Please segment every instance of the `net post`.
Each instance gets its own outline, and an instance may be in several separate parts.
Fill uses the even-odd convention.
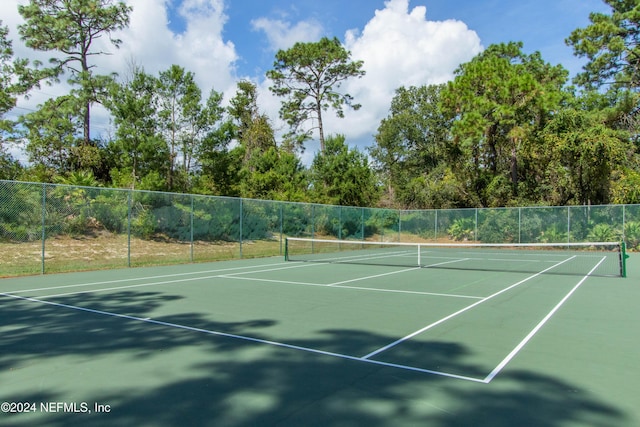
[[[418,254],[417,266],[420,267],[421,267],[421,244],[418,244],[417,246],[418,252],[417,250]]]
[[[287,237],[285,237],[284,242],[285,243],[284,248],[284,257],[285,261],[287,261],[289,260],[288,251],[288,241],[289,241]]]
[[[620,245],[621,269],[621,275],[623,278],[627,277],[626,270],[626,261],[629,257],[629,256],[626,252],[626,244],[623,240]]]

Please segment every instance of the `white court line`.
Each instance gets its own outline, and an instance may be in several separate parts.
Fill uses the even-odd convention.
[[[181,279],[147,283],[114,287],[107,288],[93,289],[82,291],[71,292],[39,296],[39,298],[47,298],[65,296],[91,293],[116,290],[159,285],[186,282],[190,282],[200,280],[225,277],[230,278],[235,275],[255,273],[259,273],[278,270],[308,267],[313,265],[296,265],[294,266],[252,271],[218,275],[203,276]],[[54,287],[52,288],[45,288],[42,290],[57,289],[61,287]],[[8,292],[11,294],[18,294],[16,293]],[[224,271],[223,269],[216,271]]]
[[[586,280],[599,266],[607,257],[602,257],[600,261],[596,264],[594,268],[587,273],[567,294],[533,329],[495,368],[484,380],[485,384],[491,382],[495,377],[517,354],[530,340],[559,309],[569,298]]]
[[[363,359],[367,359],[394,347],[434,327],[475,307],[499,295],[536,277],[557,266],[558,266],[575,258],[575,255],[524,279],[510,286],[484,298],[470,305],[447,316],[416,331],[368,354],[362,357]]]
[[[316,263],[291,265],[288,261],[283,263],[269,264],[254,266],[248,266],[192,272],[124,279],[77,284],[15,291],[7,291],[7,293],[15,295],[28,292],[43,291],[58,289],[64,289],[78,287],[85,287],[103,284],[129,282],[149,279],[171,277],[177,277],[187,275],[201,274],[209,272],[221,272],[253,269],[248,271],[241,271],[233,273],[219,274],[180,279],[130,285],[61,293],[38,296],[41,298],[48,298],[92,293],[161,285],[166,284],[190,282],[200,280],[219,278],[235,278],[235,276],[284,270],[312,267],[322,265]],[[273,282],[319,286],[336,286],[342,282],[332,284],[321,284],[298,282],[290,282],[273,280]],[[448,296],[462,298],[481,298],[473,296],[433,293],[420,293],[425,295],[444,296]],[[383,275],[394,274],[419,268],[418,266],[413,268],[381,274]],[[375,276],[368,276],[358,279],[354,279],[351,281],[362,280]],[[354,289],[368,290],[370,288],[362,288],[350,287]],[[396,291],[399,293],[413,293],[409,291]],[[265,279],[252,279],[254,280],[269,281]],[[272,268],[272,266],[286,265]],[[384,290],[387,292],[394,292],[391,290]],[[456,262],[461,260],[449,261],[450,262]],[[264,268],[260,270],[255,268]]]
[[[284,348],[301,351],[344,359],[376,365],[441,376],[475,382],[482,383],[482,379],[470,377],[398,364],[366,359],[359,357],[338,353],[262,339],[240,335],[194,327],[168,322],[99,310],[64,304],[33,298],[4,293],[0,293],[0,296],[4,296],[16,299],[49,305],[74,310],[129,320],[142,322],[200,333],[242,340]]]
[[[213,273],[217,272],[237,270],[242,270],[252,268],[259,268],[264,267],[267,265],[273,265],[288,264],[286,263],[278,263],[276,264],[270,264],[238,267],[218,269],[190,272],[161,275],[141,277],[95,282],[89,282],[77,284],[66,285],[32,289],[11,291],[7,291],[7,293],[14,294],[19,294],[28,292],[47,291],[45,290],[61,289],[77,287],[85,287],[97,285],[128,282],[162,278],[185,276],[189,275]]]
[[[483,297],[465,295],[455,294],[448,294],[428,292],[391,289],[348,286],[311,283],[302,282],[284,281],[279,280],[244,277],[232,276],[219,276],[230,279],[244,280],[285,284],[290,284],[304,286],[329,287],[333,288],[355,290],[361,290],[379,292],[422,295],[472,299],[482,299]]]
[[[391,272],[382,273],[375,275],[370,276],[366,276],[353,279],[346,280],[329,284],[327,286],[334,287],[332,286],[342,285],[346,283],[351,283],[357,281],[365,280],[375,278],[396,274],[402,273],[410,271],[414,271],[420,269],[420,266]]]
[[[469,260],[469,258],[458,258],[448,261],[446,261],[434,264],[424,265],[423,268],[437,267],[438,266],[442,265],[455,263],[459,262],[463,262]]]
[[[221,275],[216,277],[231,279],[253,281],[281,284],[287,284],[305,286],[309,286],[326,287],[326,284],[315,283],[309,282],[291,281],[271,279],[256,278],[248,277],[240,277],[236,275]]]

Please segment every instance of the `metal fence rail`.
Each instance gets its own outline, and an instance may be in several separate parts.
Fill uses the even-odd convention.
[[[132,190],[73,186],[0,180],[0,277],[39,273],[168,264],[282,255],[284,237],[311,237],[402,242],[463,241],[530,243],[547,242],[625,241],[630,250],[640,250],[640,205],[490,208],[433,210],[401,210],[351,207]]]

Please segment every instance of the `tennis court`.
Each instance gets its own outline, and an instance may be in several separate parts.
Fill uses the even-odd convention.
[[[439,253],[436,248],[421,248],[418,264],[386,262],[389,248],[375,248],[382,255],[360,254],[359,249],[336,257],[335,250],[319,250],[315,241],[312,258],[308,249],[282,257],[163,267],[126,269],[0,279],[0,399],[3,403],[0,424],[11,426],[42,425],[341,425],[411,425],[452,426],[461,425],[640,426],[640,371],[637,366],[640,349],[636,329],[640,321],[640,259],[632,253],[623,278],[603,267],[621,258],[613,252],[592,256],[579,267],[564,268],[584,253],[553,257],[548,250],[536,257],[523,251],[492,252],[484,258]],[[416,259],[415,248],[399,247],[389,257]],[[517,268],[506,267],[515,259],[520,261]]]

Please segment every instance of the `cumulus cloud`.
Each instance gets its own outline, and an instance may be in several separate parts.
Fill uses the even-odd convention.
[[[297,42],[314,42],[319,40],[322,36],[324,30],[321,24],[314,20],[301,21],[295,24],[290,23],[282,20],[265,18],[256,19],[251,22],[253,29],[257,31],[263,31],[267,37],[269,44],[269,48],[274,51],[291,48]]]
[[[326,118],[330,132],[346,134],[348,140],[356,140],[357,145],[370,145],[381,119],[385,117],[396,89],[402,86],[437,84],[452,80],[455,69],[462,63],[468,61],[483,50],[478,35],[462,22],[453,20],[441,21],[430,21],[427,17],[427,8],[421,5],[409,10],[409,0],[388,0],[383,10],[376,10],[374,16],[361,31],[356,29],[348,31],[345,36],[345,46],[352,54],[353,59],[363,61],[366,74],[363,78],[346,82],[343,89],[355,97],[363,106],[358,112],[346,112],[345,119]]]

